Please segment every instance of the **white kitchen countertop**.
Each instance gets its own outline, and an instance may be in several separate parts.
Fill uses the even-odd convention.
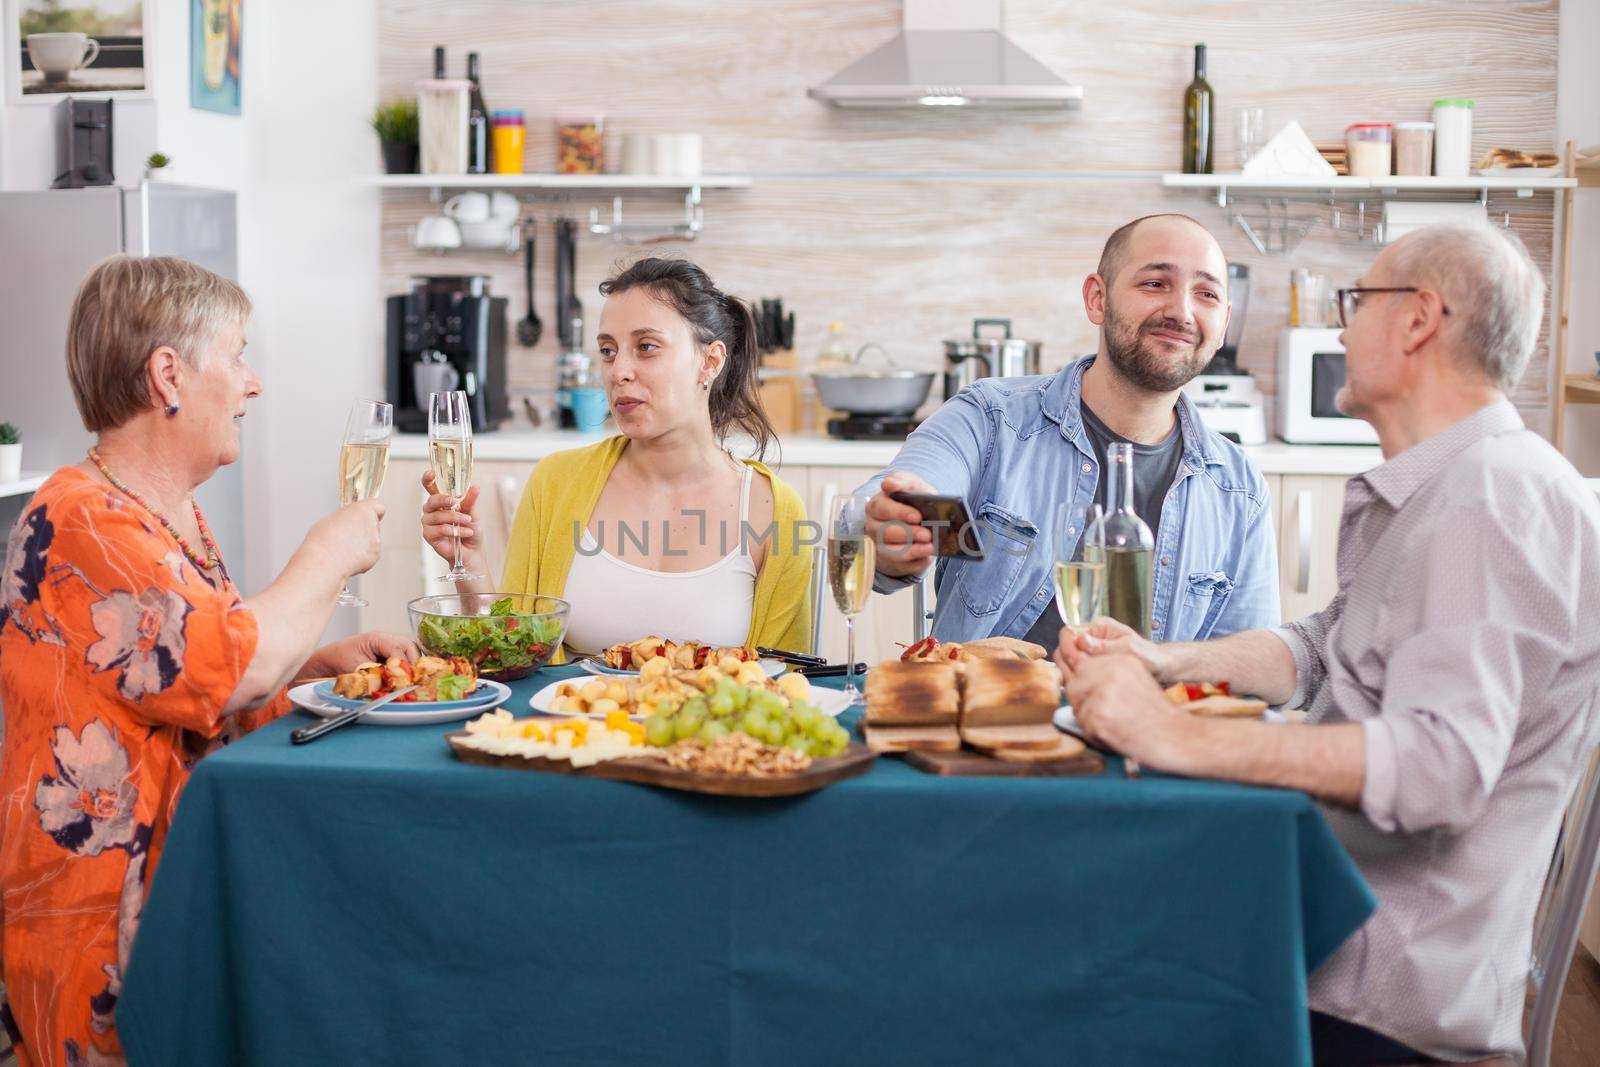
[[[1379,464],[1383,459],[1377,446],[1323,445],[1298,445],[1276,442],[1245,449],[1263,474],[1293,474],[1353,476]],[[768,448],[768,461],[775,466],[831,466],[882,469],[890,465],[899,449],[900,442],[847,441],[820,434],[784,435],[780,444]],[[603,440],[608,434],[584,434],[574,431],[513,429],[477,435],[474,439],[474,457],[481,461],[535,461],[555,451],[580,447]],[[428,456],[426,435],[396,433],[391,446],[391,459],[427,460]]]

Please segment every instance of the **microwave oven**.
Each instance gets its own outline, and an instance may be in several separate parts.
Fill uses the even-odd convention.
[[[1377,444],[1376,431],[1366,421],[1345,415],[1336,408],[1335,398],[1345,383],[1346,369],[1344,349],[1338,340],[1340,329],[1292,327],[1284,330],[1280,339],[1277,384],[1280,438],[1291,443],[1344,443]]]

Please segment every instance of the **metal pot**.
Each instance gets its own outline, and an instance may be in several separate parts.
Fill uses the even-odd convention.
[[[1012,338],[1012,320],[996,318],[980,318],[973,321],[972,339],[945,340],[944,398],[948,400],[967,385],[983,377],[1018,377],[1041,374],[1041,342]],[[980,331],[987,326],[1004,327],[1004,338],[983,337]]]
[[[901,369],[891,365],[877,369],[869,369],[853,364],[847,369],[815,372],[811,376],[821,402],[828,407],[848,414],[867,415],[911,415],[922,405],[931,389],[935,373]],[[856,354],[856,361],[870,349],[884,350],[877,344],[867,344]]]

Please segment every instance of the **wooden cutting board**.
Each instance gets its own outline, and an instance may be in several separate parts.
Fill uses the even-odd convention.
[[[658,759],[646,757],[607,761],[576,769],[569,761],[496,755],[458,744],[458,739],[468,736],[465,731],[456,731],[446,736],[456,757],[466,763],[629,782],[703,794],[743,797],[774,797],[806,794],[866,772],[878,755],[864,745],[852,742],[840,756],[813,760],[805,771],[780,777],[706,774],[675,768]]]
[[[946,753],[911,751],[903,757],[906,764],[926,773],[943,776],[1014,776],[1018,777],[1099,775],[1104,769],[1104,758],[1098,753],[1088,749],[1069,759],[1040,761],[1005,761],[968,748],[959,751]]]

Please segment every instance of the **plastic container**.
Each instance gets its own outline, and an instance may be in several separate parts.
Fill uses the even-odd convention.
[[[1467,99],[1441,99],[1433,101],[1433,120],[1435,127],[1434,156],[1434,174],[1440,177],[1463,178],[1469,176],[1471,168],[1472,121],[1474,101]]]
[[[1348,172],[1351,176],[1366,177],[1382,177],[1391,175],[1393,126],[1389,123],[1357,123],[1349,126],[1346,131]]]
[[[1429,176],[1432,172],[1432,160],[1435,130],[1435,124],[1431,122],[1400,122],[1394,124],[1394,174],[1401,176]]]
[[[558,117],[556,128],[557,152],[556,172],[564,174],[597,174],[603,171],[603,115],[592,115],[581,117]]]
[[[458,175],[467,173],[469,97],[472,83],[466,80],[428,79],[417,82],[421,173]]]
[[[526,141],[525,114],[520,110],[494,110],[492,114],[492,131],[494,174],[523,174],[523,160]]]

